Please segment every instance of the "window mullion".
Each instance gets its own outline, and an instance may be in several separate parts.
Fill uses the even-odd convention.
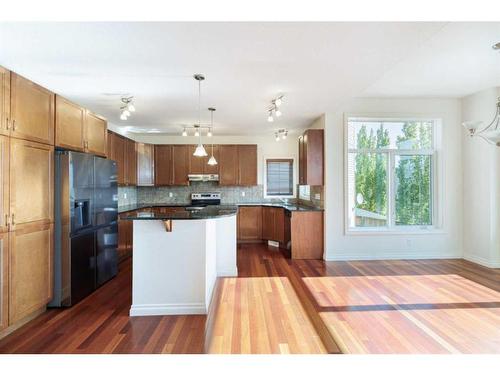
[[[387,203],[388,207],[388,226],[391,230],[394,226],[394,200],[393,202],[394,194],[394,176],[393,172],[394,166],[394,151],[389,151],[388,156],[388,171],[387,175],[388,183]]]

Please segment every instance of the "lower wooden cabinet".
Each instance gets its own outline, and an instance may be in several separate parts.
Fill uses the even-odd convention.
[[[321,211],[296,211],[291,213],[290,226],[291,255],[292,259],[323,259],[324,243],[324,225],[323,227],[324,213]]]
[[[45,306],[52,299],[53,281],[53,224],[31,224],[10,233],[9,260],[9,325],[12,325]]]
[[[0,332],[1,332],[8,327],[8,315],[9,277],[9,233],[0,233]]]
[[[262,207],[262,238],[266,240],[270,240],[279,242],[283,243],[285,239],[284,222],[284,209],[277,207]]]
[[[127,220],[118,220],[118,254],[119,262],[131,256],[133,247],[133,221]]]
[[[239,207],[238,214],[238,231],[237,235],[238,241],[245,242],[262,241],[262,206],[243,206]]]

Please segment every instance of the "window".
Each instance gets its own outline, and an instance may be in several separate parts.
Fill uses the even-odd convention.
[[[294,195],[293,178],[293,159],[266,159],[266,186],[265,188],[266,196],[271,197],[291,197]]]
[[[435,162],[434,137],[435,120],[408,120],[353,118],[349,117],[347,123],[347,191],[348,229],[367,229],[374,230],[426,228],[434,226],[435,218],[434,206],[435,188],[434,184]]]

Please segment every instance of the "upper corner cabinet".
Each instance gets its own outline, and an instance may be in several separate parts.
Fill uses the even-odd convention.
[[[78,151],[84,151],[85,147],[84,138],[85,109],[56,94],[55,104],[56,105],[55,126],[55,145],[67,149]]]
[[[12,72],[10,89],[11,95],[11,110],[10,133],[11,137],[53,145],[54,145],[55,98],[54,93],[23,77]]]
[[[324,133],[323,129],[307,129],[299,139],[299,185],[324,186]]]
[[[7,69],[0,67],[0,134],[9,135],[10,131],[10,87],[11,73]]]

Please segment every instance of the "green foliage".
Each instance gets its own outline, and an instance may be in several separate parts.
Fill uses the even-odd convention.
[[[432,161],[431,156],[423,155],[402,155],[395,158],[395,172],[396,200],[395,215],[396,225],[428,225],[432,223],[431,217],[432,205],[431,182],[431,169]],[[383,215],[387,215],[387,186],[388,182],[387,173],[387,154],[379,153],[358,152],[355,157],[356,166],[355,175],[355,188],[356,194],[361,194],[363,198],[362,202],[357,202],[355,207]],[[432,144],[431,124],[423,122],[406,122],[402,128],[402,135],[398,136],[396,144],[398,148],[407,149],[413,149],[430,148]],[[365,125],[361,126],[357,134],[357,149],[380,149],[387,148],[390,144],[390,137],[388,131],[382,123],[375,133],[373,129],[368,133]]]

